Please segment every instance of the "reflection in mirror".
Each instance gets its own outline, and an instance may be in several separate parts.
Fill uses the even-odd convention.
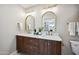
[[[34,30],[35,26],[35,22],[34,24],[35,21],[35,18],[33,16],[29,15],[28,15],[25,20],[25,30],[30,33]]]
[[[50,31],[55,32],[56,28],[56,16],[53,12],[49,11],[48,11],[44,13],[42,17],[42,21],[43,23],[42,27],[44,28],[44,31]]]

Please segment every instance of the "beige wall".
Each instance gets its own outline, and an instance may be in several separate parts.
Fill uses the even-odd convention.
[[[53,11],[57,15],[57,20],[56,21],[58,22],[56,24],[57,25],[57,28],[56,29],[57,31],[60,34],[60,37],[62,38],[64,45],[64,46],[62,46],[62,54],[65,54],[66,55],[66,54],[72,54],[71,48],[70,48],[70,42],[69,42],[70,40],[79,40],[79,36],[71,37],[68,32],[68,24],[67,23],[71,22],[71,21],[79,21],[79,19],[78,19],[78,12],[79,12],[79,8],[78,7],[79,5],[59,5],[51,9],[51,11]],[[35,18],[36,17],[36,26],[37,28],[41,25],[41,12],[40,11],[41,11],[41,7],[37,7],[36,8],[34,7],[34,8],[31,8],[26,10],[27,13],[29,12],[35,11],[36,12]],[[37,24],[39,22],[39,24]],[[37,16],[37,17],[36,16]]]
[[[24,10],[22,9],[17,5],[0,5],[0,54],[8,54],[16,50],[16,42],[15,35],[16,35],[18,31],[17,30],[17,22],[22,22],[22,21],[24,18]]]
[[[72,54],[70,46],[70,42],[68,41],[73,40],[79,40],[79,36],[76,35],[75,37],[70,36],[68,32],[68,24],[66,24],[72,21],[76,21],[74,22],[79,21],[79,17],[78,19],[79,14],[78,16],[79,11],[78,7],[79,5],[61,5],[57,7],[58,9],[57,14],[56,12],[57,18],[57,31],[60,35],[63,41],[64,45],[62,48],[62,54]]]

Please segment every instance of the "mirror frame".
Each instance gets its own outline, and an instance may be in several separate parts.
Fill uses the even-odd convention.
[[[35,27],[35,17],[31,15],[28,15],[25,20],[25,31],[27,32],[31,31],[28,29],[27,23],[27,19],[29,16],[33,18],[32,21],[33,19],[34,25],[34,29]]]
[[[55,13],[51,11],[46,11],[46,12],[42,14],[42,21],[41,19],[42,24],[41,27],[43,27],[43,22],[44,18],[43,20],[44,15],[48,13],[53,13],[51,14],[55,15],[55,31],[53,32],[56,32],[56,23],[57,17]],[[44,31],[44,30],[43,29],[43,31]]]

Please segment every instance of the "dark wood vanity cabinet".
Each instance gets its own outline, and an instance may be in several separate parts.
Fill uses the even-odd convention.
[[[59,41],[48,40],[36,38],[29,37],[21,36],[17,35],[16,38],[16,47],[18,52],[24,53],[30,55],[61,55],[61,42]]]

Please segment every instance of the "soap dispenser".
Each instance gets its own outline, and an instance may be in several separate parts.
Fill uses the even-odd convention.
[[[34,34],[36,34],[36,29],[34,29]]]

